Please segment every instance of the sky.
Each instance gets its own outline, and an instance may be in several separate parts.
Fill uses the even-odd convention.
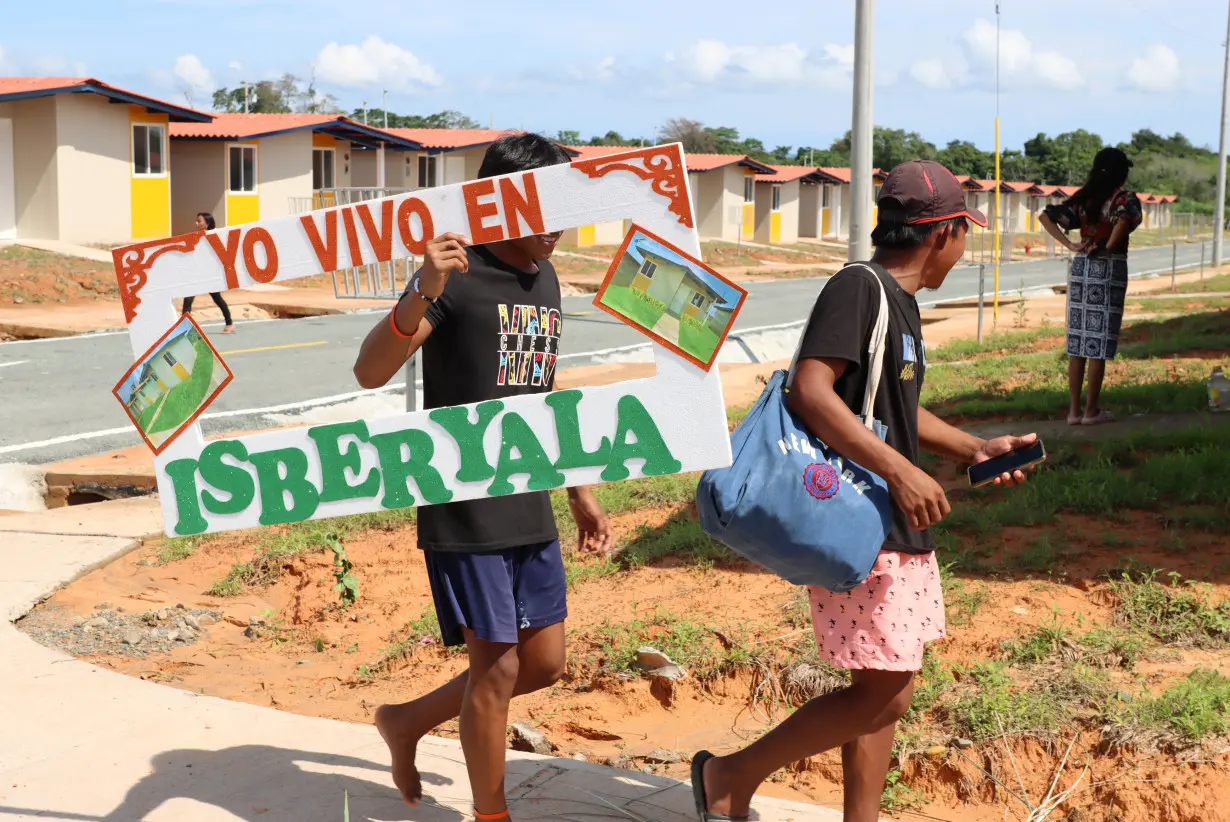
[[[337,97],[344,109],[379,105],[386,89],[390,111],[424,114],[454,108],[489,126],[543,131],[578,130],[585,138],[614,129],[625,135],[651,138],[667,119],[684,116],[712,126],[730,126],[773,146],[827,146],[850,127],[854,0],[783,0],[763,6],[730,0],[624,0],[615,6],[542,0],[517,4],[474,0],[463,4],[393,0],[341,3],[330,0],[58,0],[53,4],[0,0],[0,75],[88,75],[128,89],[208,108],[213,88],[296,73]],[[1033,134],[1086,128],[1116,143],[1140,128],[1185,133],[1198,144],[1217,145],[1226,1],[1196,0],[1181,4],[1146,0],[1001,0],[999,103],[1004,147],[1018,147]],[[994,148],[995,88],[995,3],[991,0],[879,0],[876,4],[874,119],[877,125],[916,131],[939,145],[958,138]]]

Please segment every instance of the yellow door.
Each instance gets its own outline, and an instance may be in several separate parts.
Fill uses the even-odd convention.
[[[649,286],[651,279],[642,274],[638,273],[632,282],[631,287],[634,290],[645,292]]]
[[[190,374],[186,368],[182,364],[177,362],[173,367],[173,373],[181,380],[189,380]]]
[[[157,385],[160,390],[165,392],[167,390],[167,386],[165,384],[162,379],[157,379],[156,382]],[[152,400],[151,403],[152,405]]]
[[[698,316],[699,312],[699,307],[689,301],[684,310],[684,316],[694,318]]]
[[[823,208],[821,211],[821,237],[829,236],[831,232],[831,208]]]
[[[781,238],[781,212],[771,212],[770,217],[770,243],[776,244],[780,242]]]
[[[259,194],[242,194],[228,193],[226,199],[226,225],[231,226],[254,222],[260,220]]]
[[[593,225],[587,225],[578,228],[578,247],[585,247],[593,246],[595,243],[596,227]]]
[[[143,107],[129,106],[130,134],[129,146],[130,154],[131,220],[132,239],[156,239],[171,235],[171,218],[168,117],[164,114],[150,114]]]
[[[754,237],[755,225],[755,204],[746,202],[743,204],[742,223],[742,236],[743,240],[750,240]]]

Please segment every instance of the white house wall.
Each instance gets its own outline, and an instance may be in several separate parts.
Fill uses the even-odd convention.
[[[92,94],[60,94],[55,96],[58,144],[58,189],[60,228],[60,239],[78,243],[121,242],[132,239],[132,176],[131,153],[132,132],[128,106],[112,104],[103,97]],[[164,142],[164,163],[170,166]],[[164,141],[169,138],[164,129]]]
[[[172,232],[177,235],[195,230],[195,217],[198,212],[212,213],[220,222],[225,213],[226,197],[226,177],[220,170],[225,169],[226,144],[218,141],[200,141],[176,140],[171,142],[171,158],[175,171],[171,188],[172,206]]]
[[[56,116],[56,106],[54,96],[0,103],[0,116],[11,120],[13,124],[14,197],[17,238],[60,240],[59,221]]]
[[[260,200],[260,216],[262,220],[284,216],[292,213],[291,198],[312,199],[312,147],[313,139],[311,131],[302,131],[260,139],[258,180]],[[343,165],[342,157],[349,149],[349,144],[339,142],[336,171],[340,172]],[[340,186],[347,185],[339,179],[335,182]]]

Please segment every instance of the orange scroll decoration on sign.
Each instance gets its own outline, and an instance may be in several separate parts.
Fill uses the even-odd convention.
[[[185,253],[193,251],[205,234],[204,230],[191,233],[138,244],[113,250],[113,258],[121,298],[127,323],[131,324],[136,316],[136,310],[141,301],[140,292],[146,283],[146,273],[160,255],[171,251]]]
[[[652,190],[670,200],[669,210],[678,216],[680,223],[690,228],[694,227],[691,208],[687,195],[686,177],[680,150],[677,145],[669,145],[621,154],[616,157],[604,157],[572,161],[571,166],[592,178],[597,179],[612,171],[629,171],[644,181],[650,181]]]

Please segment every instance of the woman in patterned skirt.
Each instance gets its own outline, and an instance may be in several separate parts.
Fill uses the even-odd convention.
[[[1067,420],[1070,425],[1095,425],[1112,421],[1114,416],[1099,405],[1106,362],[1116,356],[1128,280],[1127,254],[1130,234],[1140,223],[1143,215],[1137,195],[1123,189],[1132,163],[1120,149],[1108,147],[1097,154],[1086,184],[1066,202],[1047,206],[1040,222],[1049,234],[1075,254],[1069,272],[1067,299],[1067,343],[1070,404]],[[1088,372],[1088,394],[1082,410],[1082,387]],[[1079,228],[1080,242],[1071,241],[1066,233]]]

